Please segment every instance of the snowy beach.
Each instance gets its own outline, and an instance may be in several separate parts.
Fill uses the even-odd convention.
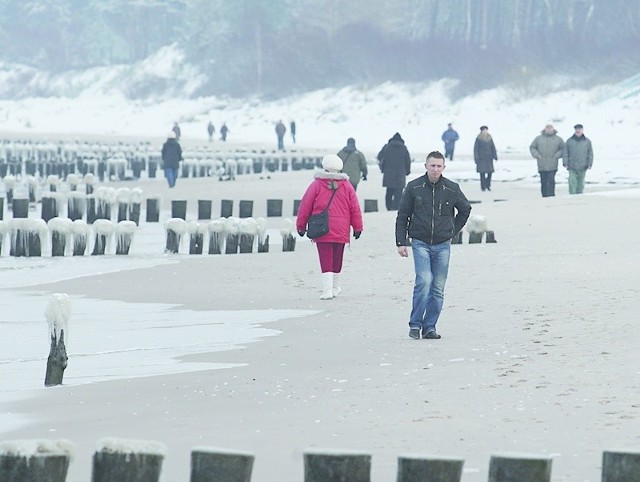
[[[239,255],[166,255],[162,226],[142,223],[128,257],[1,258],[0,285],[2,289],[0,383],[2,439],[65,438],[77,445],[68,481],[88,480],[95,443],[106,436],[154,440],[168,445],[163,481],[187,480],[191,447],[213,446],[255,453],[253,481],[302,480],[302,451],[309,448],[352,449],[372,453],[372,481],[393,480],[398,456],[409,453],[457,456],[465,459],[463,482],[486,480],[490,454],[508,452],[553,456],[553,481],[599,481],[602,450],[615,448],[638,449],[640,441],[634,427],[640,412],[637,396],[640,374],[634,360],[634,340],[640,335],[636,320],[639,262],[636,252],[637,226],[627,213],[638,204],[640,176],[631,160],[603,160],[598,153],[583,196],[568,196],[565,171],[559,170],[556,197],[541,199],[533,159],[498,161],[493,192],[481,192],[471,161],[463,156],[448,165],[444,175],[458,181],[473,204],[473,213],[485,216],[499,243],[467,245],[454,246],[443,314],[439,326],[443,340],[409,340],[406,332],[413,280],[413,261],[399,258],[393,243],[394,212],[385,212],[380,174],[375,168],[358,190],[359,199],[377,199],[381,212],[365,214],[365,233],[346,250],[342,294],[334,300],[320,301],[319,269],[314,245],[299,237],[295,253],[283,253],[277,238],[282,218],[268,218],[273,240],[270,252]],[[162,179],[136,181],[146,194],[163,196],[162,220],[167,219],[170,199],[187,199],[190,219],[198,199],[213,199],[214,212],[222,199],[253,199],[256,217],[262,215],[266,199],[283,198],[285,217],[311,180],[314,171],[280,172],[266,180],[250,174],[230,183],[212,178],[180,179],[172,191]],[[63,387],[42,388],[48,343],[44,310],[51,294],[59,292],[71,296],[69,362]],[[412,177],[422,173],[421,162],[415,162]]]

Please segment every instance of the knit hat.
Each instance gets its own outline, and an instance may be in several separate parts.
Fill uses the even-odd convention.
[[[575,126],[574,124],[574,129],[583,129],[583,125],[581,124],[576,124]]]
[[[347,146],[351,146],[355,147],[355,139],[353,138],[348,138],[347,141]]]
[[[343,163],[341,158],[334,154],[330,154],[323,157],[322,162],[322,167],[327,171],[340,172],[343,167]]]

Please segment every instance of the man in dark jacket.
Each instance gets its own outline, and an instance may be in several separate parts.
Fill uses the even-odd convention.
[[[408,150],[404,142],[399,133],[395,133],[388,143],[382,148],[377,157],[379,164],[380,170],[383,175],[383,187],[387,187],[386,192],[385,201],[387,210],[397,210],[399,205],[403,190],[406,185],[406,176],[410,174],[411,168],[411,158]]]
[[[480,176],[481,190],[483,191],[487,190],[491,191],[491,179],[494,168],[493,160],[498,160],[495,146],[491,135],[489,134],[487,126],[481,126],[480,131],[474,143],[474,158],[476,165],[476,169]]]
[[[286,132],[286,128],[284,124],[281,120],[279,120],[275,127],[275,131],[277,136],[277,140],[278,150],[284,150],[284,136]]]
[[[454,151],[455,147],[455,143],[459,140],[459,136],[457,132],[453,128],[451,123],[449,122],[447,130],[444,131],[441,138],[444,143],[445,149],[445,159],[453,160]]]
[[[457,183],[443,177],[442,173],[445,167],[445,157],[437,150],[428,154],[425,165],[426,174],[410,182],[404,192],[397,215],[395,228],[396,242],[400,256],[408,258],[408,243],[412,248],[416,278],[413,293],[412,309],[409,322],[409,336],[414,339],[424,338],[429,339],[440,339],[441,337],[436,331],[436,324],[443,306],[444,289],[448,273],[451,239],[457,235],[466,223],[471,211],[471,206]]]
[[[576,124],[574,127],[574,135],[565,142],[563,153],[563,166],[569,170],[569,179],[568,181],[570,194],[581,194],[584,189],[585,174],[587,169],[591,169],[593,162],[593,151],[591,141],[583,134],[583,124]]]
[[[181,147],[177,141],[175,132],[171,131],[168,135],[166,141],[163,146],[161,151],[163,166],[165,172],[165,176],[168,182],[170,189],[174,187],[176,182],[180,159],[182,161],[182,152]]]

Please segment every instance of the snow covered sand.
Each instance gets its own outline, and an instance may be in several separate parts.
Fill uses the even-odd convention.
[[[485,216],[499,243],[455,246],[438,341],[412,341],[406,335],[413,276],[412,261],[399,258],[393,240],[394,212],[366,213],[364,235],[346,251],[342,296],[332,301],[319,301],[319,272],[314,245],[300,238],[295,253],[282,253],[276,244],[268,254],[207,256],[163,255],[163,238],[154,257],[150,238],[129,257],[84,258],[89,270],[8,290],[7,281],[23,267],[54,263],[50,257],[36,260],[2,258],[3,301],[30,299],[28,323],[42,323],[37,342],[46,349],[46,323],[42,314],[51,293],[64,292],[72,298],[70,353],[97,352],[100,338],[82,334],[84,319],[98,309],[104,337],[106,323],[113,322],[112,336],[135,337],[136,343],[158,336],[163,318],[168,329],[160,339],[169,349],[151,352],[155,366],[177,357],[186,372],[140,378],[141,363],[123,350],[119,360],[129,363],[130,378],[84,384],[72,379],[79,369],[102,381],[119,372],[99,364],[83,366],[89,357],[71,356],[63,387],[41,389],[47,353],[38,348],[41,370],[32,389],[16,391],[24,380],[1,377],[3,403],[2,439],[66,438],[77,446],[69,477],[70,482],[88,480],[95,442],[107,436],[155,440],[168,446],[163,475],[165,482],[188,478],[191,447],[214,446],[256,453],[254,481],[302,480],[302,450],[317,447],[354,449],[373,453],[373,481],[393,480],[398,454],[423,453],[465,457],[464,481],[486,480],[490,454],[501,452],[539,453],[554,456],[553,481],[598,481],[602,449],[639,447],[637,430],[639,377],[634,348],[640,332],[637,320],[638,226],[631,217],[640,197],[636,169],[624,160],[596,161],[585,195],[568,197],[565,183],[557,185],[557,197],[541,199],[532,160],[500,161],[492,193],[481,193],[471,163],[462,159],[449,164],[445,175],[461,180],[469,199],[480,201],[472,212]],[[146,193],[161,193],[166,209],[169,199],[226,199],[253,199],[261,207],[267,198],[283,198],[286,206],[301,195],[313,174],[307,171],[276,174],[270,181],[249,177],[223,183],[210,179],[179,180],[176,189],[170,192],[161,180],[140,182]],[[248,329],[258,336],[280,333],[234,350],[176,354],[175,348],[197,338],[198,343],[215,344],[218,334],[196,331],[212,311],[306,313]],[[379,173],[375,169],[358,190],[361,199],[375,198],[384,207]],[[3,317],[2,330],[17,352],[20,345]],[[3,422],[11,415],[30,422],[17,428]],[[54,261],[59,268],[78,261],[66,257]],[[127,320],[139,321],[141,330],[133,335]],[[230,369],[207,370],[222,364]],[[270,220],[274,230],[282,220]]]

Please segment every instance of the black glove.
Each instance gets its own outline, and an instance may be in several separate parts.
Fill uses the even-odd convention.
[[[353,235],[355,239],[359,239],[360,235],[361,235],[361,231],[354,231]]]
[[[365,174],[362,175],[362,180],[365,181],[367,181],[367,175]]]
[[[297,231],[300,237],[304,237],[306,233],[306,230],[302,229]]]

